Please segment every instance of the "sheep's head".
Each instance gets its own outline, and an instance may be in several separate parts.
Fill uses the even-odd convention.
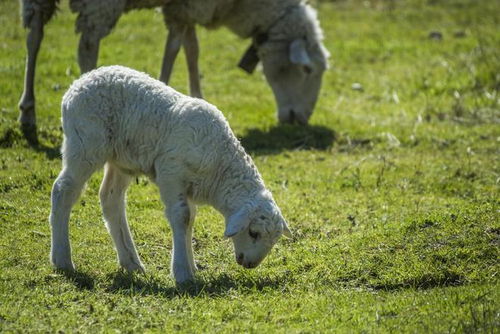
[[[254,201],[243,206],[239,211],[227,218],[225,234],[226,237],[231,237],[234,245],[235,256],[237,263],[247,268],[254,268],[259,265],[269,252],[282,234],[291,238],[291,233],[278,207],[268,192],[265,192],[258,195]]]
[[[267,80],[273,91],[277,103],[278,120],[282,123],[297,123],[305,125],[311,116],[319,94],[323,74],[328,66],[327,62],[329,55],[322,42],[322,33],[314,10],[307,5],[289,13],[290,20],[285,19],[270,32],[268,39],[258,47],[258,55],[263,65],[263,71]]]

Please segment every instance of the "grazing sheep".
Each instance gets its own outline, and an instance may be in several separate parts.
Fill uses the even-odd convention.
[[[240,37],[252,39],[252,43],[240,62],[239,66],[251,74],[258,62],[262,61],[264,74],[274,93],[278,108],[278,118],[280,122],[307,124],[316,103],[321,84],[322,75],[327,67],[328,53],[322,43],[323,36],[315,10],[303,0],[172,0],[163,6],[165,21],[169,29],[169,36],[166,46],[161,80],[168,82],[172,65],[182,40],[188,59],[188,65],[197,59],[197,43],[193,25],[199,24],[208,28],[223,26],[228,28]],[[198,82],[198,74],[190,71],[190,80]],[[191,86],[199,87],[199,83]],[[192,63],[191,68],[197,69]]]
[[[100,40],[109,33],[123,12],[139,8],[162,7],[169,34],[166,44],[160,78],[163,82],[168,83],[175,59],[181,46],[185,49],[189,73],[190,91],[192,96],[203,97],[199,80],[198,59],[199,51],[195,28],[196,23],[211,28],[225,26],[242,38],[252,38],[252,43],[238,65],[251,74],[258,62],[262,61],[264,74],[274,93],[278,108],[278,117],[280,122],[306,124],[313,111],[319,92],[323,73],[327,67],[328,53],[322,43],[322,34],[315,11],[302,0],[111,0],[107,1],[93,0],[70,0],[71,10],[79,14],[75,28],[81,35],[78,51],[78,60],[82,74],[96,67]],[[58,0],[22,0],[23,24],[30,29],[27,39],[27,56],[24,91],[19,104],[21,125],[28,138],[36,136],[34,81],[36,58],[43,36],[43,28],[55,11]]]
[[[158,186],[173,233],[172,273],[177,282],[192,280],[196,268],[191,244],[196,202],[210,204],[225,216],[226,221],[225,236],[233,239],[236,262],[247,268],[253,268],[261,262],[282,234],[291,235],[286,222],[252,161],[235,137],[221,112],[205,101],[183,95],[142,73],[120,66],[110,66],[91,71],[75,81],[63,97],[62,105],[63,147],[63,168],[53,185],[50,221],[52,229],[51,261],[58,268],[73,270],[68,232],[68,222],[71,209],[88,178],[105,164],[105,171],[100,190],[100,199],[104,218],[117,250],[120,265],[128,271],[144,270],[131,237],[125,213],[125,195],[128,184],[135,174],[145,174]]]

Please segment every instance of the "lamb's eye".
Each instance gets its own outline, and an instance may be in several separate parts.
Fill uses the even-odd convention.
[[[260,238],[260,233],[258,232],[254,232],[256,231],[249,230],[249,236],[254,239],[257,240]]]

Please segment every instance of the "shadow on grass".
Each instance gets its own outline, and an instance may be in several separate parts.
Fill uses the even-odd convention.
[[[79,289],[84,290],[93,290],[95,286],[95,278],[88,274],[78,270],[73,271],[58,269],[57,268],[56,272],[62,275],[72,283]]]
[[[35,145],[30,145],[35,151],[40,153],[44,153],[49,160],[52,160],[61,158],[60,148],[59,146],[53,147],[47,146],[39,143]]]
[[[412,277],[385,279],[373,277],[363,277],[361,273],[355,277],[350,276],[346,277],[339,277],[333,280],[327,278],[319,282],[323,285],[338,286],[347,289],[357,289],[362,288],[375,291],[397,291],[410,289],[413,290],[426,290],[440,288],[461,286],[470,282],[468,278],[461,273],[446,269],[422,275],[415,275]],[[372,272],[371,276],[378,276],[380,272]]]
[[[35,134],[30,137],[23,133],[23,129],[13,128],[8,128],[0,138],[0,147],[5,148],[10,148],[14,146],[19,144],[24,145],[25,142],[35,151],[39,153],[44,153],[49,160],[57,159],[61,157],[59,145],[54,145],[53,147],[45,145],[39,141],[37,135]]]
[[[265,277],[261,277],[256,280],[240,277],[236,279],[226,274],[222,274],[217,277],[208,280],[201,278],[196,278],[194,282],[189,282],[172,286],[151,276],[145,275],[130,274],[122,271],[108,275],[112,283],[106,290],[108,292],[130,295],[140,294],[141,295],[158,295],[169,298],[181,296],[188,297],[195,297],[203,294],[212,297],[217,297],[226,295],[232,290],[257,290],[270,289],[283,290],[286,281],[288,280],[284,277],[277,277],[273,278]]]
[[[368,287],[374,290],[391,291],[395,291],[407,289],[424,290],[434,289],[435,288],[452,287],[465,285],[466,281],[466,277],[461,275],[455,274],[449,277],[430,277],[400,282],[396,282],[375,284],[369,284]]]
[[[285,150],[307,150],[311,149],[324,150],[329,148],[336,139],[336,135],[333,130],[323,126],[315,125],[310,125],[304,126],[283,124],[274,126],[267,131],[259,129],[249,129],[245,135],[241,138],[241,142],[244,148],[249,152],[256,154],[275,154]]]

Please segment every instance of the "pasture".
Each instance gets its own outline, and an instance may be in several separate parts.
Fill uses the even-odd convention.
[[[494,333],[500,328],[500,288],[499,279],[500,215],[500,2],[483,0],[315,1],[325,36],[325,45],[332,54],[317,107],[308,126],[277,126],[272,93],[259,70],[250,77],[235,66],[248,44],[224,29],[213,31],[198,29],[201,46],[200,67],[205,98],[221,110],[255,162],[295,235],[292,239],[282,239],[258,268],[249,271],[236,264],[230,241],[223,239],[223,217],[211,208],[201,206],[195,224],[194,256],[200,269],[193,285],[177,288],[170,276],[171,234],[156,187],[142,176],[129,188],[127,212],[133,235],[148,273],[129,275],[118,270],[115,252],[101,216],[98,193],[102,172],[94,175],[72,213],[70,230],[76,273],[70,274],[54,271],[49,264],[50,230],[48,221],[51,186],[60,169],[60,99],[72,81],[80,75],[75,55],[79,37],[73,33],[75,17],[64,0],[57,15],[47,26],[37,66],[36,92],[40,145],[30,146],[23,138],[17,122],[17,103],[22,91],[26,34],[20,21],[18,1],[0,1],[0,332],[293,332],[423,332]],[[102,41],[98,65],[122,64],[158,77],[166,34],[160,12],[144,9],[124,15],[112,33]],[[187,72],[182,54],[178,59],[170,85],[182,92],[187,92]]]

